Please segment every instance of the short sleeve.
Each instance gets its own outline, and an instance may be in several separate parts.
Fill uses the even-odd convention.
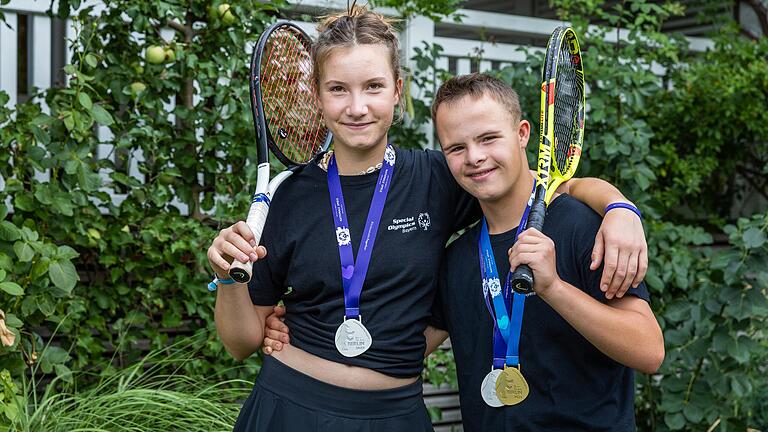
[[[280,210],[277,206],[273,206],[268,215],[260,244],[267,248],[267,256],[263,259],[254,262],[252,277],[248,284],[249,295],[253,304],[261,306],[269,306],[277,304],[285,293],[285,281],[288,265],[289,256],[281,239],[280,227],[277,221],[281,220]]]
[[[591,260],[591,256],[598,230],[602,222],[602,218],[592,210],[582,204],[580,211],[585,213],[580,224],[579,229],[574,230],[574,234],[572,248],[576,252],[574,256],[578,257],[578,268],[579,278],[582,284],[580,288],[602,303],[607,301],[604,292],[600,290],[600,282],[604,266],[603,264],[597,270],[590,270]],[[630,287],[626,294],[638,297],[646,301],[650,302],[650,298],[648,290],[644,282],[636,288]]]
[[[440,151],[430,150],[424,150],[429,153],[432,180],[437,185],[439,194],[444,194],[447,198],[445,202],[449,206],[448,210],[448,214],[452,214],[452,232],[456,232],[469,226],[480,218],[482,211],[477,200],[467,192],[460,187],[453,177],[447,165],[444,155]]]

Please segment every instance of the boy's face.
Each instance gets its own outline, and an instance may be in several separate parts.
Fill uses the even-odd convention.
[[[456,181],[467,191],[481,201],[494,202],[509,195],[522,175],[529,175],[525,151],[530,131],[530,124],[524,120],[516,122],[505,108],[491,97],[486,95],[476,100],[468,95],[453,103],[440,105],[437,111],[435,121],[438,136],[449,167]]]

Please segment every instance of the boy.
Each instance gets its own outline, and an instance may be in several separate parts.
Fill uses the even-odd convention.
[[[464,431],[539,431],[543,430],[634,431],[634,369],[651,374],[660,366],[664,356],[663,336],[649,305],[648,291],[643,283],[629,290],[624,297],[607,300],[600,288],[600,270],[590,271],[590,255],[601,219],[594,211],[567,195],[556,196],[550,203],[543,231],[525,230],[515,239],[535,182],[524,153],[530,134],[530,124],[522,119],[516,92],[501,81],[481,73],[452,78],[439,88],[432,111],[437,133],[451,172],[460,185],[479,200],[486,218],[455,241],[448,248],[431,326],[449,332],[457,366]],[[534,296],[505,296],[505,279],[511,267],[528,263],[535,275]]]

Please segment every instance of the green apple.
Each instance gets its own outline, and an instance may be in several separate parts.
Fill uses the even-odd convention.
[[[157,46],[152,45],[147,48],[146,53],[146,58],[145,56],[147,62],[153,64],[160,64],[164,62],[166,58],[166,53],[163,47]]]
[[[146,90],[146,86],[144,83],[140,82],[133,82],[130,86],[131,90],[133,94],[138,95],[145,91]]]
[[[231,10],[231,5],[224,3],[218,6],[218,15],[222,20],[225,25],[232,25],[236,20]]]
[[[166,48],[168,49],[165,49],[165,60],[170,63],[175,61],[176,59],[174,50],[170,48]]]

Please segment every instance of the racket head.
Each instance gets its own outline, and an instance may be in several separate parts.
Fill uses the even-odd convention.
[[[552,59],[555,65],[549,81],[554,83],[551,87],[555,94],[548,99],[552,102],[552,144],[551,148],[552,156],[552,176],[562,181],[570,179],[574,174],[578,165],[583,146],[585,115],[585,90],[583,65],[580,48],[577,36],[572,28],[563,28],[555,42],[554,53]]]
[[[312,79],[311,40],[303,30],[290,22],[280,21],[268,27],[261,36],[254,50],[251,61],[250,75],[251,104],[259,145],[259,163],[268,163],[267,146],[286,168],[307,163],[318,153],[326,149],[331,140],[331,135],[325,125],[316,96],[314,83]]]

